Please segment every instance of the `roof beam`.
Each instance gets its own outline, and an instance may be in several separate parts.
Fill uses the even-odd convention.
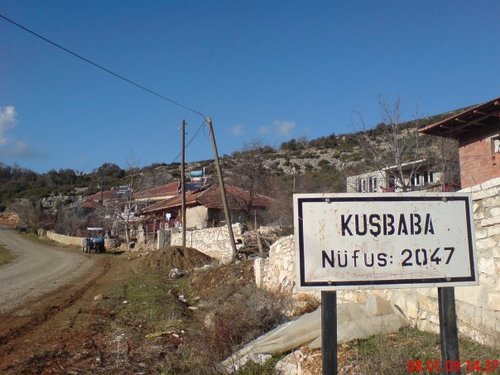
[[[483,114],[481,116],[473,119],[474,120],[468,121],[457,118],[455,120],[462,123],[463,124],[455,128],[455,130],[460,130],[470,125],[488,126],[485,124],[480,122],[482,121],[489,117],[493,117],[499,113],[493,113],[495,112],[486,113],[478,111],[474,111],[474,113],[481,114]]]

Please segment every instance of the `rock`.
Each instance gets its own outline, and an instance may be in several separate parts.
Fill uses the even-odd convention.
[[[185,276],[185,272],[178,268],[173,268],[169,271],[169,273],[168,275],[170,279],[178,279],[184,276]]]
[[[208,329],[213,329],[215,326],[215,313],[211,311],[205,315],[204,322],[204,326]]]
[[[278,374],[283,375],[294,375],[298,374],[305,375],[313,375],[320,374],[322,369],[322,360],[320,351],[312,351],[306,348],[302,348],[291,353],[276,364],[275,369]]]
[[[376,316],[385,315],[393,313],[393,309],[390,303],[386,300],[379,296],[374,295],[370,295],[367,300],[365,304],[365,309],[366,313],[370,316]]]
[[[292,375],[299,374],[300,362],[304,359],[304,354],[300,350],[296,350],[288,355],[283,359],[276,364],[275,369],[280,375]]]
[[[103,294],[98,294],[100,295],[96,295],[94,298],[94,301],[98,301],[103,299]]]
[[[253,362],[257,364],[263,364],[271,358],[272,358],[272,356],[268,354],[250,354],[250,355],[240,358],[236,361],[227,365],[227,367],[222,369],[230,373],[236,372],[244,366],[249,362]]]

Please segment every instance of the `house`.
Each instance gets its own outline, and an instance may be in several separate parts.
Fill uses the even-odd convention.
[[[199,229],[218,225],[225,220],[223,209],[220,189],[218,185],[213,184],[208,186],[206,185],[197,190],[187,191],[185,199],[186,209],[186,222],[188,228],[197,228]],[[263,214],[270,206],[271,198],[258,194],[251,195],[248,191],[234,186],[226,185],[225,189],[227,202],[233,221],[261,220]],[[182,199],[181,194],[172,198],[160,201],[147,207],[140,212],[141,215],[149,215],[151,219],[148,221],[154,220],[161,227],[180,225],[181,217]]]
[[[82,207],[92,209],[94,209],[97,205],[102,204],[111,200],[115,198],[115,192],[112,190],[108,190],[106,191],[101,191],[83,198],[80,203]]]
[[[137,192],[133,194],[133,199],[137,202],[153,203],[159,201],[165,200],[174,197],[179,193],[180,187],[180,181],[175,181],[163,185]]]
[[[436,123],[432,124],[420,129],[420,133],[431,135],[456,139],[459,144],[460,178],[461,182],[461,188],[466,188],[486,181],[496,177],[500,176],[500,97],[478,105],[477,105]]]
[[[357,175],[347,177],[347,193],[363,193],[386,192],[391,192],[409,190],[432,190],[441,188],[442,173],[437,171],[428,164],[426,159],[422,159],[404,163],[400,165],[389,166],[380,170],[367,172]],[[398,177],[402,174],[402,177]]]

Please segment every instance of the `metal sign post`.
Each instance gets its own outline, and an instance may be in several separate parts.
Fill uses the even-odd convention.
[[[438,288],[439,318],[440,324],[440,337],[441,359],[441,367],[443,375],[461,375],[459,355],[459,348],[457,328],[457,319],[455,305],[455,300],[454,287],[445,287],[443,288]]]
[[[337,299],[335,291],[321,291],[321,316],[322,338],[322,366],[324,375],[328,375],[337,374],[338,365],[337,354]]]

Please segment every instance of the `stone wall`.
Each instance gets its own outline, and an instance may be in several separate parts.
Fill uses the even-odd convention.
[[[500,270],[500,177],[464,190],[472,193],[479,280],[479,286],[463,287],[455,288],[456,307],[459,331],[478,342],[496,346],[500,341],[500,284],[499,280]],[[439,320],[437,296],[437,288],[412,288],[410,289],[392,289],[368,291],[343,291],[338,293],[338,298],[342,301],[355,301],[362,302],[372,293],[383,297],[400,307],[412,324],[422,330],[439,332]],[[269,258],[256,260],[254,265],[256,282],[259,286],[271,290],[282,290],[296,293],[295,252],[293,236],[280,238],[270,249]],[[315,292],[314,297],[319,299],[319,293]]]
[[[186,246],[193,248],[220,261],[222,263],[228,263],[232,261],[233,257],[233,252],[229,237],[228,231],[226,226],[220,227],[197,230],[188,230],[186,234]],[[171,246],[182,246],[182,232],[171,234]],[[241,224],[237,223],[232,226],[235,238],[235,240],[242,239],[243,228]]]
[[[84,237],[74,237],[60,234],[56,233],[53,231],[47,231],[45,234],[47,238],[64,245],[71,245],[81,247],[83,246],[83,241]],[[110,241],[107,239],[105,239],[105,245],[106,249],[110,248],[115,247],[115,243],[114,241]]]
[[[66,245],[82,246],[84,237],[75,237],[63,235],[56,233],[52,231],[47,231],[46,234],[47,238],[48,238],[56,242]]]

